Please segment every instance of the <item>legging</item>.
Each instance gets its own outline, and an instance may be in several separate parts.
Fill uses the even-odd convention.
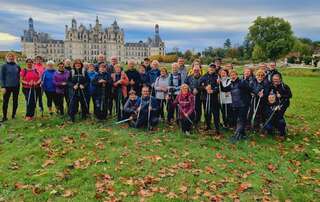
[[[6,87],[6,92],[3,96],[3,107],[2,105],[3,113],[3,118],[5,119],[7,118],[8,104],[12,93],[13,97],[13,102],[12,117],[15,117],[18,106],[18,101],[19,91],[20,87],[18,86],[16,87]]]

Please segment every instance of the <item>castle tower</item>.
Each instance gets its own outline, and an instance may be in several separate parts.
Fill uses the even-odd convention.
[[[29,30],[34,30],[33,19],[30,17],[28,21],[29,26]]]
[[[155,26],[155,34],[156,36],[159,35],[159,25],[157,23]]]
[[[75,18],[73,18],[72,21],[72,29],[77,29],[77,23]]]

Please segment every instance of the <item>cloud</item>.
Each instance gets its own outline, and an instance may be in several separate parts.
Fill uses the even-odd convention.
[[[20,39],[19,37],[12,35],[8,33],[6,33],[0,32],[0,42],[3,43],[10,43],[19,41]]]
[[[27,28],[27,19],[31,16],[34,18],[36,30],[50,33],[53,38],[63,39],[64,35],[64,24],[70,25],[73,16],[77,19],[78,25],[81,23],[85,25],[94,24],[96,15],[98,15],[100,20],[104,27],[109,26],[116,18],[121,28],[125,28],[125,33],[126,41],[133,41],[144,40],[148,37],[153,34],[154,24],[159,24],[161,36],[166,42],[168,49],[178,45],[181,49],[195,48],[199,49],[209,46],[221,46],[226,38],[230,38],[233,43],[241,43],[250,25],[257,16],[267,16],[272,15],[286,18],[292,25],[294,32],[299,36],[309,37],[315,40],[320,34],[320,24],[314,23],[320,21],[320,13],[318,9],[320,6],[320,1],[312,0],[304,1],[302,5],[300,0],[285,0],[281,1],[271,0],[244,0],[240,1],[236,0],[226,0],[222,1],[208,0],[200,0],[196,1],[192,0],[177,1],[171,0],[151,0],[147,1],[141,0],[97,0],[93,1],[83,0],[70,0],[62,2],[58,0],[43,1],[39,0],[30,0],[26,1],[18,0],[12,0],[8,1],[0,0],[1,4],[0,11],[0,30],[15,36],[18,36],[22,34],[23,29]]]
[[[12,50],[12,49],[14,50],[18,48],[17,46],[20,42],[20,38],[16,36],[12,35],[8,33],[0,32],[0,50]]]

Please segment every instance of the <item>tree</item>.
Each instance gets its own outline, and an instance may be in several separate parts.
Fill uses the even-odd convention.
[[[239,57],[239,49],[235,47],[233,48],[229,48],[227,51],[225,56],[230,58],[233,59]]]
[[[231,45],[231,41],[228,37],[224,43],[224,48],[226,49],[230,49],[232,44]]]
[[[252,59],[257,62],[265,61],[267,58],[266,54],[265,53],[262,48],[258,45],[255,45],[253,49],[252,55]]]
[[[192,51],[188,50],[186,52],[185,50],[184,57],[187,61],[191,61],[192,56],[192,54],[193,56]]]
[[[265,56],[270,59],[275,60],[284,56],[291,51],[294,44],[294,38],[290,23],[281,18],[273,17],[267,17],[265,18],[259,17],[253,22],[255,23],[251,26],[249,28],[248,38],[251,43],[255,44],[254,46],[255,48],[257,44],[257,50],[264,52]]]
[[[313,52],[312,45],[312,40],[310,44],[309,42],[302,39],[303,40],[299,39],[296,39],[294,45],[292,49],[292,52],[294,52],[298,53],[299,57],[306,56],[311,56]]]

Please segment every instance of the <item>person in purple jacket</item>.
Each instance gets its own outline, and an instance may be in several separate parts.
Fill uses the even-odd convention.
[[[55,99],[56,106],[60,115],[64,115],[64,99],[65,99],[68,106],[69,102],[69,98],[67,92],[67,82],[70,74],[68,70],[65,70],[63,61],[58,64],[58,70],[54,73],[53,78],[53,82],[55,86],[55,90],[56,94]]]

